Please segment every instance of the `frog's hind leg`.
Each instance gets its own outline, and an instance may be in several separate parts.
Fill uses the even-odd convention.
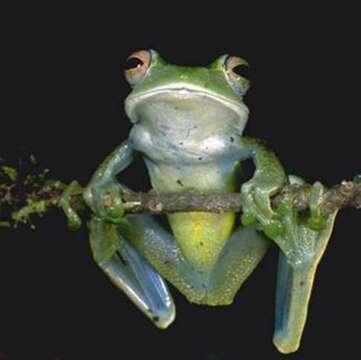
[[[307,310],[312,288],[316,267],[309,264],[305,264],[297,269],[292,268],[287,262],[286,256],[280,252],[279,257],[276,302],[276,320],[274,337],[273,342],[281,353],[288,353],[296,351],[299,346],[307,315]]]
[[[171,232],[160,223],[152,215],[129,215],[125,217],[127,221],[119,226],[119,230],[124,236],[157,270],[161,275],[175,286],[181,293],[187,297],[188,301],[195,303],[204,303],[204,299],[206,295],[208,283],[207,279],[199,276],[197,272],[185,259],[175,241],[175,239]]]
[[[309,302],[314,281],[315,274],[319,263],[325,251],[332,232],[337,211],[331,214],[326,217],[323,230],[312,230],[304,220],[298,218],[296,212],[290,207],[285,207],[283,211],[284,213],[285,235],[279,237],[275,240],[281,249],[279,257],[276,302],[276,321],[274,337],[273,341],[280,352],[287,353],[291,353],[298,349],[306,320]],[[318,211],[318,205],[322,199],[322,192],[323,190],[317,182],[312,189],[314,199],[311,208],[311,214]]]
[[[271,243],[261,232],[257,231],[252,227],[246,227],[240,226],[232,235],[225,245],[222,251],[210,278],[206,301],[208,305],[226,305],[231,304],[235,295],[244,282],[250,275],[265,255]]]
[[[100,219],[93,217],[89,224],[90,232],[90,241],[94,259],[114,284],[124,292],[142,312],[146,315],[160,328],[165,328],[175,319],[175,307],[173,301],[165,283],[161,277],[142,255],[137,252],[132,245],[127,242],[119,233],[117,227]]]
[[[225,305],[231,303],[235,294],[246,279],[264,256],[271,242],[261,233],[250,227],[240,227],[235,231],[227,242],[212,273],[202,277],[184,258],[176,243],[173,235],[163,227],[151,215],[130,215],[126,217],[129,225],[123,224],[120,230],[124,235],[157,269],[162,275],[182,292],[190,302],[208,305]]]

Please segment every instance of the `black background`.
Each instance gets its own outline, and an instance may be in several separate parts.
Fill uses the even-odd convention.
[[[122,74],[123,61],[135,50],[154,47],[170,62],[187,65],[204,65],[225,52],[242,56],[250,62],[252,87],[245,99],[252,113],[245,134],[267,140],[278,155],[288,172],[301,175],[309,182],[320,180],[329,186],[360,172],[359,140],[360,67],[359,42],[360,27],[355,10],[347,7],[314,7],[262,5],[252,11],[243,3],[210,3],[196,10],[194,6],[169,2],[157,9],[140,4],[105,8],[93,7],[23,7],[3,12],[2,52],[4,63],[1,70],[3,93],[1,124],[1,155],[14,159],[20,154],[35,153],[43,166],[52,168],[52,176],[67,181],[76,179],[85,184],[101,160],[128,135],[130,127],[121,103],[130,90]],[[272,345],[274,298],[277,252],[273,249],[242,288],[231,307],[210,308],[190,304],[172,287],[177,309],[177,319],[167,331],[158,330],[110,283],[93,262],[88,246],[86,229],[73,233],[68,231],[63,217],[55,212],[42,219],[33,219],[38,229],[1,230],[0,245],[0,359],[196,359],[284,359]],[[301,349],[288,359],[311,359],[317,356],[349,356],[357,354],[360,316],[359,271],[360,214],[354,210],[344,210],[338,217],[332,239],[318,272]],[[136,164],[121,179],[135,189],[147,189],[148,180],[142,164]]]

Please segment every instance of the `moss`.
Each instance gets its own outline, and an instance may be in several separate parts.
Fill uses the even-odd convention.
[[[44,200],[29,200],[27,205],[12,213],[12,219],[14,220],[15,224],[20,223],[28,223],[29,221],[30,215],[35,214],[39,215],[40,216],[45,212],[47,207],[46,205],[46,201]]]
[[[1,221],[0,219],[0,228],[8,227],[12,226],[11,225],[9,221]]]
[[[9,177],[11,181],[16,181],[18,177],[18,173],[16,169],[8,166],[3,166],[2,169],[3,172]]]

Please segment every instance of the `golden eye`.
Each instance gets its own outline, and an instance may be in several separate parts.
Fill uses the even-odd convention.
[[[227,77],[233,88],[237,91],[242,95],[248,90],[249,85],[249,81],[245,76],[247,76],[247,71],[249,67],[248,63],[243,58],[239,57],[232,56],[228,56],[225,60],[224,66]]]
[[[225,61],[225,68],[228,73],[233,73],[236,75],[244,77],[243,75],[243,71],[245,71],[249,66],[247,62],[243,58],[239,57],[232,56],[228,56]]]
[[[130,85],[134,85],[140,82],[145,76],[150,66],[151,62],[151,52],[147,50],[143,50],[135,52],[130,56],[129,56],[126,63],[125,68],[124,74],[126,79]]]

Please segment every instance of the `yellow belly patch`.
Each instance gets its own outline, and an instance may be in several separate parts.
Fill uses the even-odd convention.
[[[235,213],[229,213],[219,214],[199,212],[189,212],[183,213],[170,214],[168,218],[178,246],[187,262],[200,274],[209,274],[212,270],[225,243],[231,235],[233,229],[235,218]]]

